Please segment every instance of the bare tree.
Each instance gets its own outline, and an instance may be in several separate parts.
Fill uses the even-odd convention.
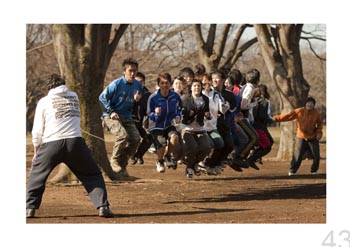
[[[261,53],[271,77],[275,84],[280,101],[280,113],[287,113],[295,108],[303,106],[310,90],[310,86],[303,76],[303,68],[299,45],[303,24],[280,24],[276,25],[256,24],[255,28],[260,47]],[[292,122],[287,122],[285,123],[281,123],[281,132],[280,143],[278,153],[276,158],[280,160],[285,160],[290,159],[293,153],[295,130],[295,124]]]
[[[81,124],[85,139],[88,146],[91,150],[95,159],[107,176],[111,179],[117,178],[110,167],[105,146],[103,130],[100,119],[102,113],[98,98],[103,89],[104,79],[112,56],[120,40],[128,25],[123,23],[113,30],[112,25],[88,24],[90,25],[77,24],[69,25],[55,24],[52,29],[53,33],[53,41],[56,55],[61,73],[66,79],[69,88],[77,92],[80,101],[81,117]]]
[[[26,94],[26,131],[30,132],[32,128],[36,105],[40,98],[44,96],[47,90],[43,82],[43,78],[48,76],[51,73],[58,71],[57,62],[55,61],[54,54],[52,47],[52,43],[51,26],[46,24],[27,24],[26,41],[26,89],[27,93]]]
[[[205,40],[203,33],[203,24],[193,24],[194,29],[194,33],[198,47],[199,51],[199,58],[201,63],[205,66],[207,70],[211,71],[219,68],[223,69],[227,71],[231,70],[231,69],[238,59],[247,49],[257,42],[257,38],[253,38],[245,42],[239,46],[242,36],[244,32],[247,28],[252,27],[252,25],[246,24],[240,25],[237,29],[232,40],[231,40],[229,45],[227,44],[231,35],[228,34],[234,30],[235,26],[231,24],[226,24],[222,26],[221,33],[217,36],[217,24],[211,24],[206,32],[207,35]],[[229,47],[228,50],[224,48]]]

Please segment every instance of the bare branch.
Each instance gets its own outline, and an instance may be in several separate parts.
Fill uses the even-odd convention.
[[[253,25],[248,24],[244,24],[240,26],[232,42],[230,47],[225,61],[223,67],[227,68],[232,67],[232,66],[238,58],[236,59],[233,58],[236,57],[237,49],[239,42],[244,32],[247,27],[253,27]]]
[[[207,38],[207,42],[206,44],[210,54],[212,53],[215,41],[216,28],[216,24],[211,24],[209,30]]]
[[[114,37],[113,37],[111,42],[110,43],[108,52],[107,57],[107,61],[109,61],[113,54],[118,44],[120,39],[124,33],[127,28],[129,24],[120,24],[118,28],[119,29],[114,29]]]
[[[257,37],[254,38],[248,41],[239,47],[239,48],[234,55],[232,59],[232,65],[236,63],[235,62],[239,59],[238,58],[242,56],[245,51],[258,41]]]
[[[231,27],[231,24],[226,24],[222,32],[219,40],[218,41],[217,47],[215,52],[218,56],[220,58],[222,57],[227,40],[228,34]]]
[[[41,49],[45,47],[53,44],[53,43],[52,39],[51,41],[43,45],[35,47],[26,51],[26,53],[29,53],[39,49]]]
[[[326,59],[318,55],[316,51],[314,50],[312,45],[309,39],[309,38],[300,37],[302,38],[300,39],[306,40],[308,42],[309,46],[310,49],[315,56],[319,59],[323,61],[326,61]]]
[[[205,41],[204,41],[201,29],[201,24],[196,24],[194,25],[193,25],[195,37],[197,41],[197,42],[199,45],[199,47],[203,48],[205,45]]]

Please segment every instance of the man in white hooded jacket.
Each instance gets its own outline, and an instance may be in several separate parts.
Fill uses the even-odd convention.
[[[64,78],[56,74],[52,74],[47,81],[48,95],[40,99],[36,108],[32,133],[32,140],[34,147],[34,155],[27,188],[26,205],[26,217],[31,218],[35,216],[35,210],[39,208],[41,203],[47,179],[54,168],[61,162],[65,163],[82,183],[89,195],[91,200],[96,208],[99,209],[99,216],[104,217],[111,217],[113,215],[109,208],[105,183],[100,170],[85,142],[81,135],[80,122],[80,108],[77,94],[66,87]]]

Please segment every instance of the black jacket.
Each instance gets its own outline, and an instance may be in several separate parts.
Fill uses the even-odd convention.
[[[145,87],[143,87],[141,93],[141,98],[139,102],[135,102],[134,105],[133,112],[132,116],[134,121],[138,122],[142,121],[147,114],[146,115],[147,109],[147,105],[148,99],[151,94],[147,88]]]
[[[187,94],[189,95],[183,95],[181,98],[183,106],[182,115],[183,115],[182,122],[183,124],[188,125],[192,123],[195,119],[200,126],[204,126],[204,120],[205,112],[209,112],[209,99],[206,95],[200,94],[204,101],[204,104],[199,107],[199,108],[195,105],[193,97],[191,94]]]

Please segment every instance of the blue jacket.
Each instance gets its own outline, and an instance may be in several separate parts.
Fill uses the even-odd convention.
[[[132,83],[128,83],[123,76],[111,82],[102,92],[99,97],[100,102],[102,103],[105,109],[102,116],[109,116],[112,112],[116,112],[120,117],[130,120],[132,120],[132,115],[134,104],[134,95],[137,90],[141,95],[142,87],[140,82],[136,80]]]
[[[182,102],[180,96],[174,91],[170,90],[167,98],[165,98],[160,94],[160,90],[158,90],[151,95],[150,95],[147,106],[147,114],[149,118],[149,130],[151,131],[157,129],[162,130],[174,125],[173,120],[177,117],[181,118]],[[160,106],[162,110],[159,116],[155,113],[155,108]]]

